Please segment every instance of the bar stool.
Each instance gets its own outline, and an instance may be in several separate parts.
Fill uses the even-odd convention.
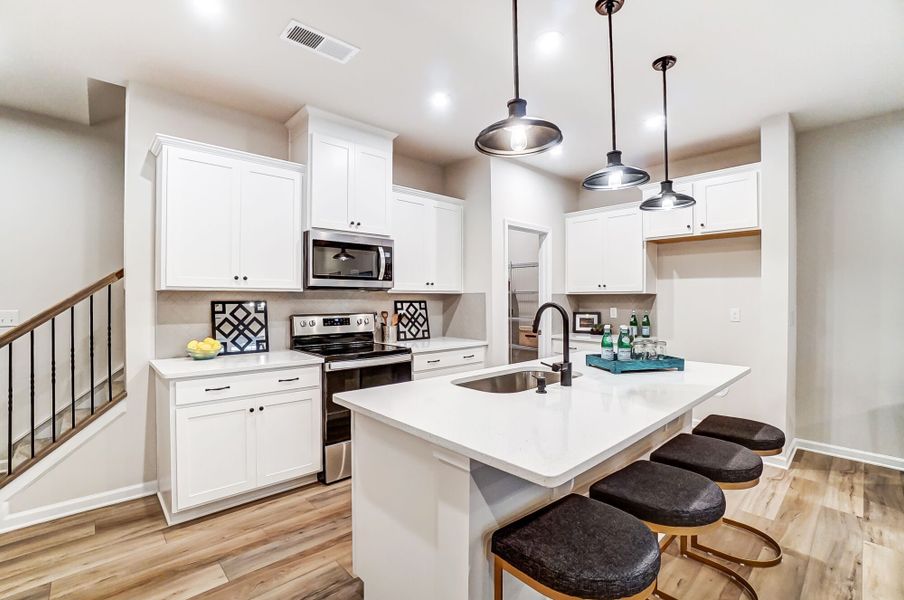
[[[660,566],[660,556],[656,537],[642,522],[621,510],[576,494],[571,494],[494,532],[492,536],[491,549],[494,559],[494,600],[503,600],[503,572],[509,573],[534,590],[554,600],[646,600],[654,591]]]
[[[699,555],[688,552],[688,538],[717,529],[722,521],[726,505],[724,493],[717,484],[705,477],[694,472],[663,464],[646,461],[638,461],[594,483],[590,488],[590,497],[625,511],[640,519],[654,532],[665,536],[660,545],[662,553],[678,538],[681,555],[705,564],[727,576],[751,598],[757,600],[757,594],[749,583],[726,566]],[[655,594],[664,600],[676,600],[673,596],[667,594],[657,587]]]
[[[716,438],[689,434],[680,434],[651,454],[650,460],[693,471],[714,481],[724,490],[740,490],[754,488],[758,483],[763,470],[763,464],[760,456],[742,445]],[[747,524],[727,518],[723,518],[723,524],[745,531],[757,537],[777,555],[772,559],[762,560],[741,557],[701,544],[695,535],[690,538],[691,547],[732,562],[747,566],[760,568],[775,566],[782,561],[782,549],[776,540],[764,532]]]

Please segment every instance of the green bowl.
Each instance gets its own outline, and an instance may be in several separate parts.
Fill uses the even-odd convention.
[[[222,351],[222,347],[221,349],[213,352],[207,352],[187,350],[188,355],[195,360],[208,360],[216,358]]]

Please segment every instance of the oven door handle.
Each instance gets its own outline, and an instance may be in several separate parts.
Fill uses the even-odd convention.
[[[401,354],[388,357],[363,359],[331,362],[326,363],[325,367],[328,372],[348,370],[408,362],[412,362],[411,354]]]
[[[385,252],[385,249],[382,245],[377,247],[380,263],[380,268],[378,277],[378,281],[382,281],[384,280],[387,264]]]

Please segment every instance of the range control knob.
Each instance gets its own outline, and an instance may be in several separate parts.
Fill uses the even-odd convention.
[[[312,327],[314,327],[316,323],[315,322],[313,319],[309,321],[309,325]]]
[[[359,318],[357,320],[357,324],[360,325],[362,325],[363,321],[363,319]]]
[[[367,325],[371,324],[370,323],[369,318],[365,318],[364,320],[364,324]]]
[[[300,327],[304,328],[305,327],[307,326],[307,322],[303,320],[301,321],[300,322]]]

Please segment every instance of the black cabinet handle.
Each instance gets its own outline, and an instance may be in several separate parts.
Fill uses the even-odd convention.
[[[253,413],[255,409],[253,407],[249,409],[249,412]]]
[[[239,276],[237,275],[235,275],[234,278],[234,280],[238,281],[239,280]]]
[[[247,276],[243,276],[242,280],[243,279],[245,281],[249,280],[248,279],[248,277]]]
[[[278,381],[279,383],[290,382],[298,381],[299,379],[299,377],[293,377],[295,378],[285,379],[279,379]]]
[[[705,228],[705,224],[703,223],[701,223],[700,226],[701,228]]]
[[[220,391],[227,390],[231,388],[231,386],[223,386],[225,387],[211,388],[205,388],[205,392]]]
[[[608,286],[605,284],[604,283],[602,287],[605,288]]]
[[[354,221],[350,221],[350,226],[354,226],[355,224],[355,222]]]
[[[264,408],[262,405],[260,408],[259,406],[259,411],[261,411],[261,413],[264,409]]]
[[[441,362],[440,358],[435,360],[428,360],[427,363],[430,364],[435,364]]]
[[[687,229],[691,229],[693,227],[689,224],[685,227],[687,227]]]
[[[469,355],[463,356],[463,359],[470,359],[475,357],[475,355],[471,354],[473,355]]]
[[[361,225],[361,222],[357,222],[356,225],[358,227],[362,226]]]

